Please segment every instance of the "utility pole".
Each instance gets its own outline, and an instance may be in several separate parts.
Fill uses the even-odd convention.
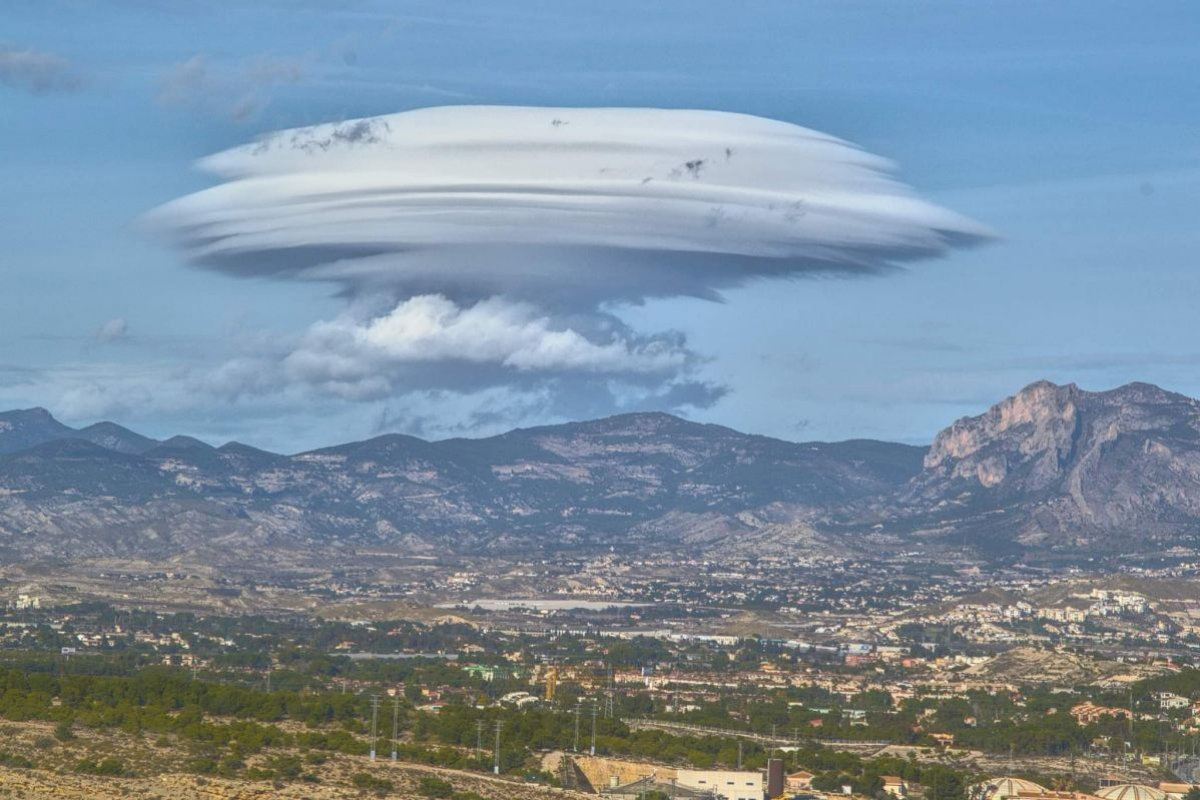
[[[498,719],[495,724],[495,736],[494,763],[493,771],[495,775],[500,775],[500,761],[501,731],[503,724],[502,720]]]
[[[477,741],[475,751],[475,759],[477,765],[482,766],[482,729],[485,721],[481,718],[477,720]]]
[[[372,717],[371,726],[370,751],[370,760],[375,762],[376,756],[377,726],[379,699],[379,694],[371,694]]]
[[[398,693],[393,698],[393,715],[391,760],[394,762],[398,760],[398,727],[400,698]]]
[[[740,738],[738,741],[738,753],[737,768],[739,771],[742,769],[743,761],[743,743]]]
[[[574,716],[574,728],[573,751],[578,753],[579,736],[581,701],[577,700]]]
[[[591,743],[590,754],[595,757],[596,751],[596,730],[598,710],[598,706],[593,701],[592,716],[592,724]]]

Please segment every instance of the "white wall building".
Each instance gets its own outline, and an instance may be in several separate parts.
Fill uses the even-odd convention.
[[[684,770],[677,771],[677,783],[684,787],[715,792],[723,800],[763,800],[764,790],[764,782],[763,775],[757,771]]]

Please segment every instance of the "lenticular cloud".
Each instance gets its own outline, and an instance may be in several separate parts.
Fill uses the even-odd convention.
[[[162,207],[152,218],[197,262],[234,274],[337,281],[351,289],[386,288],[404,296],[432,293],[470,302],[496,294],[573,307],[670,295],[708,296],[752,278],[818,271],[864,273],[912,259],[934,256],[988,235],[978,224],[919,198],[890,176],[890,163],[829,135],[782,122],[725,112],[618,108],[443,107],[281,132],[205,159],[200,165],[226,182]]]
[[[221,375],[270,375],[348,398],[377,399],[423,390],[476,392],[497,386],[581,398],[613,397],[612,408],[698,406],[715,402],[725,390],[697,378],[698,359],[677,331],[647,335],[631,330],[615,311],[621,304],[668,296],[718,297],[722,290],[755,279],[815,273],[868,274],[987,238],[982,226],[920,198],[892,177],[889,163],[836,138],[787,123],[732,113],[687,110],[444,107],[280,132],[201,161],[222,183],[156,210],[150,220],[196,263],[234,275],[333,282],[351,300],[342,316],[314,324],[289,351]],[[250,388],[235,386],[230,391],[261,391],[258,378]]]

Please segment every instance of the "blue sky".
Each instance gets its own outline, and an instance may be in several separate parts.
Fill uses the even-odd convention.
[[[922,443],[955,418],[981,409],[1041,377],[1099,390],[1137,379],[1200,396],[1200,327],[1195,324],[1200,242],[1200,8],[1193,3],[803,3],[348,3],[260,2],[243,4],[18,2],[6,4],[0,51],[0,407],[45,406],[70,423],[110,418],[150,434],[190,433],[215,442],[233,439],[288,451],[396,430],[433,436],[478,434],[620,408],[584,403],[536,402],[498,387],[473,395],[420,391],[357,399],[290,389],[273,393],[198,391],[191,380],[341,313],[346,304],[331,285],[233,277],[193,267],[137,224],[151,208],[216,182],[192,167],[196,159],[274,130],[445,104],[628,106],[715,109],[760,115],[832,133],[897,162],[901,178],[926,198],[990,225],[999,240],[877,277],[766,280],[726,292],[723,303],[677,298],[612,310],[635,331],[680,331],[701,361],[697,376],[726,390],[715,402],[687,411],[692,418],[790,439],[884,438]]]

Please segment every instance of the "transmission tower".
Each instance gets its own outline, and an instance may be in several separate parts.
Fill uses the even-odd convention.
[[[370,751],[370,760],[375,762],[376,756],[377,728],[379,701],[379,694],[371,694],[372,715],[371,726]]]
[[[495,724],[495,738],[494,761],[493,773],[497,775],[500,775],[500,758],[501,736],[501,731],[503,724],[502,720],[498,719]]]
[[[595,757],[596,751],[596,737],[597,725],[598,707],[593,701],[592,710],[592,722],[591,743],[590,754]]]
[[[614,677],[613,668],[609,665],[608,676],[608,685],[605,697],[605,714],[606,718],[613,718],[614,714],[614,696],[615,692],[614,685]]]
[[[392,743],[391,760],[394,762],[398,760],[398,733],[400,697],[397,693],[393,698]]]

